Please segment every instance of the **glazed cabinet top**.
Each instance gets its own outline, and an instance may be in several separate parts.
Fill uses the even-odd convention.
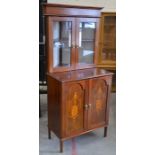
[[[81,69],[95,67],[97,63],[98,56],[99,28],[99,19],[101,14],[100,10],[103,8],[97,7],[92,7],[76,6],[68,5],[48,4],[44,4],[44,11],[46,26],[46,40],[47,62],[47,72],[60,72]]]
[[[55,79],[59,81],[60,82],[67,82],[81,80],[89,79],[93,78],[106,76],[111,75],[112,75],[114,74],[101,68],[99,68],[95,67],[95,68],[84,69],[71,71],[64,72],[52,73],[48,73],[48,76],[50,76]]]

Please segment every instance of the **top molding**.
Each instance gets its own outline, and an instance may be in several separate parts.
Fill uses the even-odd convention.
[[[80,17],[78,16],[85,17],[95,17],[99,18],[101,15],[101,10],[104,8],[102,7],[85,6],[80,6],[72,5],[56,4],[44,3],[43,6],[43,11],[45,16],[72,16],[77,17],[75,16]]]

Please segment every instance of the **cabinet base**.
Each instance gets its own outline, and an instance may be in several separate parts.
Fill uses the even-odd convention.
[[[77,136],[73,136],[73,137],[66,138],[64,139],[60,139],[60,153],[63,153],[64,147],[64,141],[71,138],[75,137]],[[104,137],[107,137],[107,133],[108,127],[104,127]],[[51,139],[51,132],[49,128],[48,131],[48,138]],[[87,133],[92,131],[94,130],[89,130],[91,131],[84,132]],[[83,133],[79,135],[78,136],[85,134]]]

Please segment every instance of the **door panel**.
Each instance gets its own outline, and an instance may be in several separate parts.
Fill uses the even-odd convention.
[[[53,66],[56,67],[70,66],[71,64],[71,41],[72,22],[70,21],[54,21],[53,24],[54,29],[53,38],[53,45],[54,43],[53,50]]]
[[[68,136],[82,132],[84,129],[84,116],[85,118],[84,110],[85,90],[84,92],[85,86],[85,82],[75,82],[71,83],[65,84],[64,91],[64,97],[65,95],[64,104],[64,125],[65,135]]]
[[[50,42],[52,49],[52,59],[51,57],[53,63],[52,66],[54,70],[54,71],[69,70],[70,68],[74,68],[75,54],[75,47],[74,49],[72,45],[75,44],[75,20],[74,18],[60,17],[52,17],[51,20],[51,42]]]
[[[76,68],[90,67],[94,65],[96,57],[95,52],[96,54],[97,49],[98,35],[97,31],[98,27],[98,19],[94,18],[88,19],[90,18],[77,18],[76,23],[77,23],[76,26],[76,64],[77,62]]]
[[[88,127],[89,129],[97,127],[105,124],[106,120],[106,111],[107,99],[108,87],[104,78],[94,78],[96,79],[91,79],[89,82],[89,104],[88,121]]]

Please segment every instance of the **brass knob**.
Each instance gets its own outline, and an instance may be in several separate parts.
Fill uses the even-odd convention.
[[[91,108],[92,104],[89,104],[89,108]]]
[[[89,107],[88,104],[85,104],[84,106],[85,110],[88,110]]]

